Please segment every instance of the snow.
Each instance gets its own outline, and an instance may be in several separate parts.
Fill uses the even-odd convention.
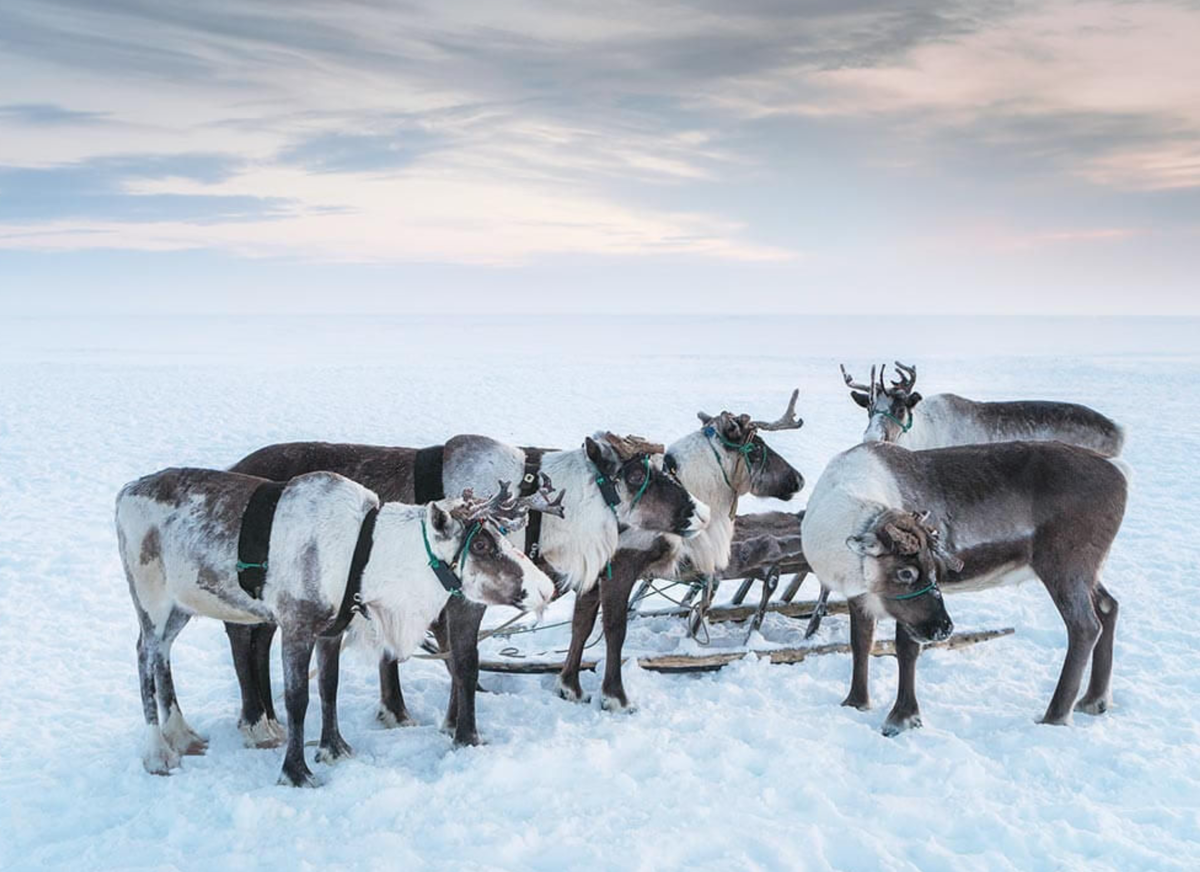
[[[1200,490],[1194,387],[1200,379],[1196,321],[918,321],[783,318],[691,319],[288,318],[122,319],[6,320],[0,333],[0,869],[500,869],[1191,870],[1200,868],[1200,735],[1197,719],[1200,551],[1192,531]],[[857,370],[895,356],[916,359],[923,393],[950,390],[975,398],[1055,397],[1092,404],[1128,426],[1126,457],[1136,474],[1129,510],[1105,578],[1121,605],[1114,669],[1114,708],[1100,719],[1077,714],[1073,728],[1037,726],[1061,665],[1066,636],[1053,605],[1038,584],[949,599],[959,629],[1016,626],[1017,634],[958,652],[927,651],[918,669],[925,728],[888,740],[879,731],[896,686],[894,660],[873,661],[873,711],[843,709],[850,657],[824,655],[791,667],[746,660],[713,674],[668,676],[625,667],[634,714],[602,712],[597,674],[583,673],[590,705],[568,704],[553,695],[554,676],[486,676],[478,704],[483,747],[455,750],[439,728],[449,682],[441,664],[403,664],[404,693],[421,726],[388,731],[374,725],[375,676],[369,657],[343,658],[340,722],[357,756],[335,767],[313,767],[325,784],[313,792],[275,786],[282,752],[245,750],[236,727],[237,688],[222,627],[195,619],[174,646],[180,706],[211,747],[167,779],[145,774],[137,754],[142,732],[134,650],[136,627],[111,528],[113,497],[123,482],[170,464],[224,466],[269,441],[312,438],[420,445],[472,430],[523,443],[569,446],[599,427],[671,441],[695,426],[694,411],[726,408],[774,417],[797,385],[805,429],[768,440],[814,484],[827,458],[857,440],[866,418],[840,384],[839,359]],[[657,617],[632,626],[628,652],[684,648],[681,622]],[[487,642],[490,653],[511,644],[534,653],[566,647],[568,629]],[[793,622],[772,615],[760,644],[784,644],[798,635]],[[845,638],[845,619],[835,615],[821,631],[824,642]],[[740,643],[744,629],[718,628],[714,645]],[[320,718],[314,690],[306,728],[315,741]],[[570,598],[547,613],[546,624],[569,618]],[[779,507],[747,499],[742,512]]]

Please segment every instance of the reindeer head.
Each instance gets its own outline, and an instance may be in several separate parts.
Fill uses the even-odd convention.
[[[927,523],[928,515],[890,509],[882,512],[874,519],[869,530],[846,540],[847,547],[863,558],[863,568],[872,610],[893,618],[904,626],[919,642],[945,639],[953,631],[953,623],[945,609],[938,583],[948,571],[960,571],[963,563],[944,549],[936,529]]]
[[[784,413],[778,420],[771,422],[751,420],[750,415],[735,415],[725,410],[715,417],[701,411],[696,414],[703,426],[703,432],[710,440],[725,479],[739,496],[749,493],[759,496],[788,500],[802,489],[804,480],[800,473],[768,446],[759,434],[759,432],[798,429],[803,426],[803,420],[796,417],[795,406],[799,391],[795,389]]]
[[[509,482],[499,482],[499,491],[490,498],[476,498],[471,489],[464,490],[461,497],[430,503],[426,509],[427,536],[433,555],[447,565],[461,579],[463,596],[478,602],[541,611],[554,595],[554,585],[550,578],[506,538],[507,533],[523,527],[531,510],[562,516],[563,491],[554,500],[550,478],[543,474],[540,489],[529,497],[513,497]]]
[[[916,380],[916,369],[896,361],[895,365],[900,375],[900,379],[892,381],[890,387],[885,384],[886,364],[880,365],[876,381],[876,367],[872,366],[870,387],[855,382],[842,365],[841,370],[845,383],[851,390],[851,395],[856,403],[869,411],[869,423],[863,437],[863,442],[894,442],[912,427],[913,409],[922,399],[921,394],[913,390]]]
[[[648,442],[637,436],[618,437],[610,432],[598,432],[584,442],[585,453],[597,472],[596,481],[620,524],[650,531],[692,536],[705,529],[711,512],[706,504],[694,498],[675,478],[664,473],[662,469],[663,445]]]

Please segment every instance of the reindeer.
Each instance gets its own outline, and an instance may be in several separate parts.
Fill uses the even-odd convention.
[[[707,525],[710,510],[661,469],[661,447],[605,432],[586,438],[581,448],[567,451],[513,447],[484,436],[461,435],[428,449],[321,443],[280,443],[256,451],[234,465],[233,470],[281,481],[314,470],[336,471],[378,492],[382,498],[419,503],[423,496],[416,491],[482,489],[499,478],[521,479],[537,467],[566,488],[565,517],[546,516],[537,543],[525,545],[562,589],[588,587],[609,564],[617,550],[619,529],[626,526],[692,537]],[[454,732],[456,745],[478,745],[474,700],[478,673],[477,637],[484,607],[452,599],[434,628],[443,647],[449,647],[452,687],[444,728]],[[282,731],[276,720],[271,699],[268,660],[273,627],[226,624],[244,702],[239,724],[249,746],[270,746]],[[381,695],[377,718],[387,727],[413,725],[403,699],[396,660],[385,651],[379,666]]]
[[[557,682],[558,695],[569,701],[587,701],[578,682],[583,650],[602,606],[607,653],[602,689],[602,707],[611,712],[631,709],[622,681],[622,649],[626,633],[630,593],[638,578],[672,578],[682,564],[712,580],[728,564],[738,499],[747,493],[787,500],[803,489],[804,477],[766,444],[759,433],[799,429],[804,423],[794,415],[799,390],[795,390],[782,417],[772,422],[757,421],[725,411],[714,417],[699,411],[700,428],[670,445],[662,466],[677,476],[688,492],[703,500],[712,510],[706,530],[691,538],[632,529],[621,532],[620,546],[611,563],[612,571],[576,595],[570,647]]]
[[[841,372],[855,402],[869,411],[869,422],[863,437],[863,442],[893,442],[915,451],[959,445],[1019,441],[1057,441],[1091,449],[1108,458],[1120,455],[1124,440],[1124,430],[1109,418],[1083,405],[1063,402],[1033,401],[977,402],[952,394],[937,394],[922,401],[922,395],[914,390],[917,375],[915,366],[906,366],[897,361],[895,365],[900,377],[885,386],[885,364],[879,368],[878,382],[874,365],[869,386],[855,382],[842,365]]]
[[[352,752],[337,728],[336,701],[341,634],[386,647],[395,656],[408,657],[452,594],[473,600],[540,610],[553,596],[553,582],[505,538],[504,531],[522,525],[529,510],[562,513],[562,496],[550,503],[548,479],[534,498],[514,499],[504,481],[492,500],[475,499],[471,491],[421,507],[381,501],[372,491],[336,473],[316,472],[295,477],[279,490],[269,533],[269,558],[253,565],[240,562],[239,549],[248,507],[266,480],[226,471],[172,468],[135,481],[123,487],[116,500],[116,525],[120,552],[140,628],[137,648],[141,694],[147,727],[142,762],[149,773],[166,775],[179,765],[181,755],[203,753],[207,743],[184,720],[174,690],[169,653],[174,639],[195,614],[248,625],[268,622],[281,628],[289,732],[280,783],[313,787],[313,777],[304,760],[304,719],[308,701],[308,669],[313,650],[317,647],[323,727],[316,760],[330,764]],[[252,566],[263,573],[258,597],[242,587],[238,573]]]
[[[1018,441],[1055,441],[1091,449],[1106,457],[1118,457],[1125,441],[1123,428],[1107,417],[1085,406],[1067,402],[1035,401],[978,402],[952,394],[937,394],[925,400],[915,389],[917,368],[894,361],[899,377],[885,385],[886,364],[872,369],[869,386],[856,382],[842,364],[841,372],[855,402],[869,411],[868,425],[863,437],[864,442],[891,442],[915,451],[964,445]],[[815,634],[825,613],[829,590],[823,586],[805,635],[808,639]]]
[[[1100,581],[1100,571],[1121,524],[1128,492],[1124,465],[1087,449],[1055,442],[1011,442],[915,451],[884,442],[864,443],[833,458],[811,495],[802,524],[802,548],[820,582],[848,597],[850,606],[853,679],[844,705],[869,709],[868,669],[876,619],[889,616],[897,620],[895,641],[900,674],[899,693],[882,731],[889,736],[922,724],[915,692],[915,666],[921,642],[944,637],[953,629],[942,603],[942,594],[988,588],[1036,577],[1044,584],[1068,628],[1068,650],[1059,680],[1042,723],[1069,724],[1073,709],[1098,716],[1110,707],[1112,656],[1118,604]],[[1093,662],[1086,695],[1076,699],[1089,654]],[[912,518],[916,509],[926,523]]]

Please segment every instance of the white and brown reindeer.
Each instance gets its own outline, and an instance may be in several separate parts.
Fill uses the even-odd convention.
[[[248,507],[267,482],[262,478],[224,471],[171,468],[127,484],[116,498],[116,526],[120,552],[140,628],[137,655],[146,731],[142,763],[151,774],[166,774],[179,765],[181,755],[203,753],[207,744],[184,720],[174,690],[170,657],[173,640],[195,614],[247,625],[269,622],[281,628],[288,734],[280,783],[312,787],[314,778],[304,759],[304,719],[308,701],[309,663],[315,646],[318,656],[323,728],[316,760],[330,763],[351,752],[337,728],[336,699],[341,632],[406,658],[424,638],[425,631],[455,592],[469,600],[541,610],[555,592],[552,580],[505,537],[503,530],[521,526],[529,510],[562,513],[562,499],[550,503],[548,480],[529,498],[513,498],[504,482],[493,499],[476,499],[468,489],[461,496],[420,506],[380,501],[376,493],[336,473],[318,472],[297,476],[275,491],[277,500],[268,530],[268,557],[259,564],[241,563],[238,550]],[[242,588],[238,574],[249,566],[262,570],[257,596]]]
[[[822,584],[846,596],[850,602],[853,678],[844,705],[869,709],[868,670],[876,618],[895,618],[899,692],[883,729],[888,736],[922,724],[915,689],[915,666],[922,642],[948,635],[951,628],[941,593],[976,590],[1037,578],[1044,584],[1068,628],[1068,649],[1060,677],[1042,722],[1068,724],[1073,710],[1099,715],[1110,707],[1113,643],[1119,606],[1101,582],[1100,573],[1123,518],[1128,491],[1124,466],[1089,449],[1052,442],[1014,442],[911,451],[899,445],[878,442],[859,445],[832,459],[811,494],[802,524],[802,550]],[[1092,664],[1089,686],[1082,699],[1075,701],[1089,657]]]
[[[900,378],[885,384],[885,365],[871,369],[870,385],[855,382],[842,365],[841,372],[855,402],[868,411],[869,420],[862,442],[893,442],[913,451],[970,444],[1022,441],[1056,441],[1088,448],[1107,457],[1119,456],[1124,442],[1124,430],[1108,417],[1086,406],[1070,402],[1029,400],[986,402],[974,401],[951,393],[941,393],[925,398],[915,390],[917,368],[895,361]]]
[[[803,488],[804,480],[800,473],[765,443],[760,433],[799,429],[804,423],[794,415],[799,390],[793,392],[784,414],[776,421],[759,421],[725,411],[715,417],[699,411],[701,427],[678,440],[668,448],[662,465],[677,476],[689,493],[706,502],[712,511],[708,526],[692,538],[630,529],[621,532],[619,549],[612,560],[611,571],[578,592],[573,615],[571,643],[556,685],[560,696],[570,701],[587,701],[578,680],[585,643],[595,624],[598,609],[602,614],[607,654],[600,698],[604,710],[619,711],[631,708],[622,680],[622,650],[626,634],[630,593],[638,578],[676,578],[681,568],[714,580],[729,562],[738,498],[747,494],[789,500]]]
[[[708,506],[692,497],[675,478],[662,472],[661,447],[600,431],[573,450],[521,448],[479,435],[458,435],[439,446],[424,449],[310,442],[275,444],[254,452],[233,466],[232,470],[281,481],[314,470],[336,471],[376,491],[383,498],[419,503],[430,488],[451,493],[469,487],[482,491],[499,479],[520,480],[535,466],[566,490],[565,517],[545,516],[536,545],[537,560],[555,579],[561,589],[585,589],[605,570],[617,550],[619,529],[630,528],[692,536],[705,529],[710,517]],[[484,607],[453,599],[435,626],[440,644],[450,649],[451,692],[444,727],[453,731],[457,745],[479,744],[474,710],[478,668],[477,638]],[[273,626],[227,625],[243,699],[240,725],[250,745],[269,745],[280,731],[271,701],[268,661]],[[381,659],[379,721],[390,727],[414,724],[405,706],[395,658],[386,653]],[[517,543],[526,545],[525,538],[515,534]]]
[[[1083,405],[1069,402],[1032,400],[982,402],[943,392],[924,399],[916,389],[917,368],[894,361],[899,377],[886,384],[886,364],[872,368],[869,385],[856,382],[842,365],[841,373],[854,401],[868,411],[868,424],[863,436],[863,443],[888,442],[913,450],[944,448],[961,445],[1026,441],[1055,441],[1090,449],[1106,457],[1119,456],[1126,436],[1121,426],[1103,414]],[[812,637],[819,627],[829,594],[828,588],[823,586],[805,637]]]

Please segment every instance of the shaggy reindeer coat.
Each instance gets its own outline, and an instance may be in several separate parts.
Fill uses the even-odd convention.
[[[565,516],[543,518],[540,560],[564,588],[590,590],[618,548],[619,525],[679,533],[703,530],[710,514],[706,505],[693,500],[681,486],[661,471],[661,458],[652,459],[649,483],[636,507],[631,504],[646,471],[639,462],[623,460],[599,434],[582,448],[566,451],[549,450],[542,454],[541,468],[557,486],[566,489]],[[384,499],[414,500],[414,465],[418,449],[332,443],[285,443],[262,448],[237,463],[232,469],[280,481],[316,469],[336,471],[376,490]],[[435,628],[443,648],[450,647],[453,684],[445,725],[454,731],[456,744],[478,744],[474,701],[478,671],[477,636],[484,609],[453,600]],[[447,494],[468,487],[487,493],[497,480],[519,481],[524,468],[525,450],[484,436],[460,434],[445,442],[443,454],[443,484]],[[242,689],[243,708],[240,722],[251,744],[258,741],[255,723],[274,724],[267,660],[273,627],[249,629],[230,624],[227,628]],[[395,658],[385,655],[380,664],[381,699],[378,716],[385,725],[396,726],[415,724],[405,706]],[[621,500],[615,511],[608,506],[595,480],[599,470],[616,483]]]
[[[913,610],[940,604],[940,592],[980,589],[1036,577],[1045,585],[1067,625],[1069,646],[1060,680],[1043,720],[1049,723],[1068,723],[1072,708],[1099,714],[1109,706],[1112,650],[1118,604],[1100,582],[1100,572],[1123,518],[1128,485],[1122,469],[1093,451],[1054,442],[1014,442],[913,452],[890,443],[866,443],[833,458],[815,487],[802,524],[803,552],[822,583],[850,598],[854,678],[845,705],[868,707],[867,666],[876,617],[897,618],[896,642],[901,674],[900,692],[884,730],[890,734],[921,723],[914,690],[916,657],[923,637]],[[897,552],[880,533],[880,519],[887,512],[928,512],[941,534],[941,545],[964,564],[959,571],[949,569],[931,580],[917,556],[927,561],[927,549],[896,564]],[[1084,698],[1074,705],[1088,655],[1092,657],[1092,680]],[[936,587],[923,597],[900,595],[932,582]],[[911,566],[918,568],[900,584],[891,573]]]
[[[585,643],[594,626],[598,611],[602,612],[607,654],[601,691],[603,708],[614,712],[631,708],[622,679],[622,650],[627,628],[630,593],[638,578],[674,578],[682,565],[713,579],[728,565],[738,498],[749,493],[788,501],[803,488],[804,477],[756,435],[752,467],[741,455],[705,432],[711,424],[729,444],[742,444],[747,438],[744,422],[726,412],[669,446],[664,463],[673,469],[688,491],[711,507],[711,519],[706,529],[690,538],[630,529],[621,533],[619,549],[613,559],[611,577],[602,578],[598,587],[579,593],[575,605],[570,646],[557,682],[558,695],[570,701],[587,701],[578,678]]]
[[[308,699],[308,667],[314,647],[319,648],[323,727],[318,760],[332,761],[350,752],[336,725],[337,658],[341,643],[334,623],[345,594],[352,560],[367,513],[377,510],[369,559],[362,566],[360,600],[370,621],[356,615],[349,625],[350,634],[407,657],[450,596],[429,567],[425,543],[440,560],[452,562],[465,536],[465,524],[453,515],[464,500],[444,500],[425,507],[381,503],[373,492],[342,476],[321,471],[295,477],[283,488],[275,511],[261,600],[248,595],[238,581],[238,538],[248,502],[264,479],[231,472],[172,468],[128,484],[116,498],[116,525],[120,552],[139,623],[138,662],[147,732],[142,761],[149,772],[166,775],[182,754],[202,753],[206,743],[184,722],[175,694],[170,664],[170,645],[194,614],[241,624],[276,623],[282,630],[289,732],[281,781],[297,785],[313,783],[303,755],[304,716]],[[461,573],[463,595],[481,601],[541,608],[553,594],[553,582],[507,541],[482,524],[476,531]]]

